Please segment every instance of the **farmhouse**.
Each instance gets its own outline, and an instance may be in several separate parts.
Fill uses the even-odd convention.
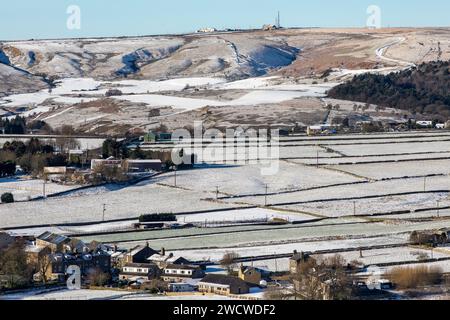
[[[241,294],[248,294],[250,291],[250,287],[246,282],[241,279],[234,277],[223,275],[209,274],[198,283],[198,289],[200,292],[214,294],[222,295]]]
[[[153,159],[155,160],[126,160],[124,166],[125,167],[127,172],[140,172],[157,171],[161,171],[162,169],[162,161],[158,159]]]
[[[176,283],[184,282],[188,279],[199,279],[205,277],[204,271],[198,266],[184,265],[170,264],[164,269],[163,280],[167,282]]]
[[[242,266],[239,268],[239,272],[238,277],[242,280],[248,283],[256,285],[259,285],[262,279],[261,271],[260,273],[256,268],[246,266]]]
[[[130,250],[129,252],[125,254],[124,259],[124,263],[147,263],[148,258],[158,253],[147,245],[145,246],[138,246]]]
[[[92,159],[91,162],[91,170],[94,170],[102,166],[106,167],[121,168],[122,166],[122,160],[115,159],[114,157],[111,157],[107,159]]]

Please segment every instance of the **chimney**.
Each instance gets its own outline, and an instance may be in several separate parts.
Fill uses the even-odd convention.
[[[165,248],[162,248],[161,251],[161,255],[164,256],[166,255],[166,251]]]
[[[149,242],[147,240],[146,245],[146,247],[149,248]]]

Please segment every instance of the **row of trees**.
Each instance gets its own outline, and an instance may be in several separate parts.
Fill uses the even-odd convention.
[[[415,68],[397,73],[392,73],[388,75],[364,74],[356,76],[351,81],[333,88],[327,93],[330,97],[339,99],[356,101],[379,105],[383,107],[392,107],[412,112],[414,114],[434,114],[446,119],[450,118],[450,62],[437,61],[435,62],[425,63]]]
[[[23,117],[17,116],[11,119],[5,118],[4,119],[0,118],[0,127],[4,132],[6,134],[18,134],[16,135],[26,134],[28,130],[37,131],[44,133],[49,134],[53,132],[53,130],[46,122],[39,120],[29,122]]]
[[[3,128],[5,134],[25,134],[26,132],[26,119],[18,116],[11,120],[7,118],[3,120],[4,119],[0,119],[0,128]]]
[[[6,248],[0,250],[0,275],[1,283],[6,287],[12,289],[26,286],[31,282],[32,278],[33,271],[33,267],[28,264],[26,254],[24,250],[25,243],[19,241]]]
[[[39,139],[33,138],[26,142],[18,141],[6,142],[0,151],[0,176],[5,175],[10,175],[14,173],[16,165],[20,165],[23,170],[28,173],[37,174],[41,172],[45,166],[63,166],[67,165],[67,158],[62,154],[56,154],[53,146],[48,144],[42,144]]]

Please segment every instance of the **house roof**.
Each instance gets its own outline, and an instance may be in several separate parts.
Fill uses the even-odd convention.
[[[225,275],[215,274],[209,274],[203,278],[200,282],[201,283],[207,283],[220,285],[237,286],[248,286],[248,284],[244,281],[239,278],[229,276]]]
[[[65,243],[71,240],[67,237],[62,235],[55,234],[50,232],[45,232],[36,238],[39,239],[39,240],[54,244],[58,245],[59,244]]]
[[[179,256],[173,256],[172,254],[162,255],[161,255],[157,253],[148,258],[147,260],[151,261],[160,262],[166,262],[174,264],[180,259],[187,260]]]
[[[158,267],[154,264],[148,263],[128,263],[124,265],[124,267],[141,268],[147,268]]]
[[[147,246],[139,245],[141,246],[138,246],[130,250],[129,255],[133,256],[141,252],[142,250],[149,249],[152,251],[150,252],[156,252],[156,251],[152,249]]]
[[[190,265],[171,264],[170,264],[164,269],[170,269],[187,270],[196,270],[200,268],[198,266]]]

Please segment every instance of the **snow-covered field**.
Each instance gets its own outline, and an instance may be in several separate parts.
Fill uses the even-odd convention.
[[[278,218],[291,222],[296,221],[302,221],[314,219],[316,217],[301,214],[291,213],[261,208],[255,208],[253,209],[241,209],[237,210],[206,213],[195,214],[191,215],[181,215],[177,217],[179,222],[192,223],[205,223],[224,222],[243,221],[260,220]]]
[[[435,258],[446,258],[450,257],[450,254],[446,254],[441,252],[437,250],[433,250],[433,254],[430,250],[408,247],[401,247],[397,248],[391,248],[362,251],[362,259],[359,251],[345,252],[340,254],[347,262],[358,261],[366,266],[392,262],[400,262],[419,261],[419,258],[431,259],[432,255]],[[332,255],[323,255],[324,258],[331,256]]]
[[[323,202],[317,202],[309,204],[303,204],[288,206],[285,207],[288,208],[320,215],[334,217],[356,215],[367,215],[379,213],[388,213],[392,211],[407,210],[415,210],[425,208],[431,208],[436,207],[438,200],[442,206],[446,206],[450,205],[450,201],[448,197],[448,193],[430,193],[428,194],[421,194],[398,196],[381,197],[372,199],[366,199],[350,200]],[[354,202],[355,204],[355,212],[354,209]]]
[[[341,240],[318,241],[283,244],[236,248],[228,248],[196,250],[186,250],[174,251],[173,253],[184,257],[193,261],[208,260],[216,262],[220,261],[225,253],[230,252],[234,252],[243,257],[261,256],[277,254],[287,254],[292,253],[296,250],[298,252],[315,252],[321,250],[328,250],[354,248],[369,246],[385,245],[402,244],[407,242],[407,237],[402,235],[394,235],[396,236],[391,236],[376,238]]]
[[[44,181],[39,179],[32,179],[10,178],[0,178],[0,193],[4,193],[9,192],[13,194],[15,201],[26,201],[33,198],[43,196],[44,188]],[[74,185],[70,186],[47,182],[45,185],[45,191],[46,195],[57,193],[71,190],[80,186]]]
[[[401,162],[406,167],[408,166],[408,162],[435,160],[450,158],[450,152],[446,152],[442,153],[436,153],[414,154],[407,155],[379,156],[351,157],[342,157],[328,158],[323,156],[325,155],[320,155],[319,160],[319,165],[324,166],[343,165],[364,164],[378,162],[382,165],[389,162]],[[306,158],[304,159],[298,158],[300,159],[289,159],[290,163],[295,163],[313,165],[317,165],[317,159],[310,159]]]
[[[420,142],[415,143],[413,142],[409,143],[405,143],[379,144],[374,143],[363,145],[343,145],[333,146],[332,149],[342,153],[348,156],[392,155],[403,154],[421,153],[436,152],[450,152],[450,141],[436,141],[434,142],[428,142],[424,143]]]
[[[2,227],[14,227],[45,224],[59,224],[80,222],[103,221],[103,204],[106,204],[105,220],[129,218],[135,218],[142,214],[172,212],[180,212],[239,207],[239,205],[213,202],[200,200],[207,196],[204,192],[188,191],[155,185],[153,180],[136,185],[104,193],[80,196],[53,198],[42,201],[8,204],[1,205],[2,217],[1,223]]]
[[[342,173],[331,171],[325,169],[292,164],[284,162],[280,162],[279,172],[275,175],[263,175],[261,171],[262,165],[234,166],[202,166],[197,169],[186,171],[181,171],[177,173],[177,185],[186,189],[216,193],[216,187],[219,187],[219,192],[232,195],[249,194],[264,194],[267,183],[269,193],[285,190],[295,190],[341,183],[349,183],[363,180]],[[172,173],[162,176],[161,181],[167,184],[173,185],[174,179]]]
[[[450,172],[450,160],[435,160],[433,161],[430,160],[426,161],[416,161],[397,163],[362,164],[348,165],[333,166],[330,168],[336,169],[358,175],[359,176],[368,177],[374,179],[380,179],[398,177],[427,176],[426,175],[444,174],[449,176]]]
[[[83,102],[93,101],[104,97],[109,88],[120,89],[124,95],[112,97],[120,100],[124,100],[135,103],[143,103],[152,107],[171,107],[179,111],[192,110],[208,106],[238,106],[277,103],[303,97],[323,97],[328,89],[338,84],[306,85],[298,84],[287,86],[269,86],[263,78],[253,78],[245,80],[245,84],[239,81],[228,83],[222,78],[184,78],[161,81],[139,80],[105,81],[100,81],[89,78],[66,78],[58,82],[56,88],[51,91],[46,89],[36,93],[32,93],[12,95],[0,99],[0,106],[9,107],[26,106],[30,108],[25,114],[29,116],[50,111],[49,106],[39,106],[51,100],[57,103],[70,105]],[[172,94],[169,92],[179,92],[193,88],[219,90],[253,89],[236,99],[226,102],[208,99],[183,97]]]
[[[148,241],[151,247],[160,248],[164,247],[169,250],[192,249],[213,249],[224,248],[231,250],[230,248],[239,248],[261,246],[270,246],[278,244],[295,243],[300,243],[332,237],[340,237],[343,239],[351,237],[360,238],[375,236],[387,237],[417,230],[426,230],[439,229],[448,226],[447,221],[430,221],[432,222],[409,223],[401,223],[397,224],[389,223],[368,223],[333,225],[319,225],[311,227],[301,228],[274,228],[270,230],[259,230],[240,232],[230,232],[226,234],[219,234],[201,235],[188,237],[153,240]],[[125,243],[121,243],[122,247],[130,248],[147,242],[143,240]]]
[[[326,187],[289,193],[282,193],[268,196],[268,203],[277,207],[288,205],[292,210],[294,205],[312,205],[304,202],[312,202],[316,203],[325,200],[350,199],[340,201],[344,204],[346,202],[352,204],[353,199],[358,202],[363,198],[372,197],[381,198],[402,193],[413,193],[404,198],[405,204],[409,204],[419,207],[423,198],[418,198],[415,201],[415,197],[423,197],[418,193],[423,193],[424,189],[424,178],[413,178],[409,179],[403,179],[384,181],[368,182]],[[449,184],[449,179],[446,175],[445,176],[429,177],[425,179],[425,190],[428,192],[441,191],[437,198],[433,199],[432,193],[428,193],[430,201],[437,200],[441,200],[445,201],[448,196]],[[264,197],[252,197],[247,197],[239,198],[239,201],[256,205],[264,205]],[[394,206],[384,205],[381,212],[387,212],[396,210],[396,203]],[[232,198],[225,201],[232,202]],[[326,215],[333,215],[332,211]],[[379,205],[383,205],[381,201]],[[352,208],[351,214],[354,212]]]
[[[89,290],[85,289],[79,290],[63,290],[65,289],[56,291],[39,293],[30,291],[25,293],[0,296],[0,300],[54,300],[58,301],[65,300],[230,300],[230,298],[221,296],[196,294],[181,296],[176,296],[154,295],[138,293],[126,291],[106,290]]]

